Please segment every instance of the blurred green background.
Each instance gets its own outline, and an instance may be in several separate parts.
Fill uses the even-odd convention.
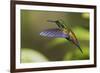
[[[84,60],[89,59],[89,13],[83,13],[67,12],[63,12],[47,11],[31,10],[21,10],[21,63],[25,63],[38,62],[55,61],[60,61],[77,60]],[[53,28],[57,28],[57,25],[52,23],[47,22],[48,19],[54,20],[61,19],[73,30],[80,43],[80,45],[83,51],[83,55],[80,51],[75,45],[63,38],[52,38],[44,37],[39,35],[43,30]]]

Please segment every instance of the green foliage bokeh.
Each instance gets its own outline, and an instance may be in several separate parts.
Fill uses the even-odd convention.
[[[21,10],[21,62],[24,63],[36,62],[49,61],[59,61],[76,60],[84,60],[89,59],[89,14],[87,13],[83,13],[67,12],[62,12],[46,11],[29,10]],[[51,20],[59,19],[57,20],[61,19],[73,30],[76,35],[78,40],[79,40],[81,48],[82,48],[83,51],[83,55],[76,46],[70,42],[63,38],[52,38],[44,37],[39,35],[42,30],[53,28],[57,28],[57,26],[56,24],[48,23],[47,20],[49,19],[53,19]],[[37,60],[33,61],[33,57],[35,59],[37,56]]]

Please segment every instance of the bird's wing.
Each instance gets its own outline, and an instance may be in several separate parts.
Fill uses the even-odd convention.
[[[75,34],[71,29],[69,33],[69,34],[72,39],[74,42],[75,43],[79,44],[77,43],[79,43]]]
[[[55,29],[49,29],[45,30],[39,34],[42,36],[51,37],[55,37],[64,38],[68,37],[68,35],[63,33],[61,29],[57,28],[53,28]]]
[[[74,44],[78,47],[81,52],[83,53],[83,52],[80,46],[79,42],[76,37],[76,36],[72,30],[71,30],[69,34],[72,39]]]

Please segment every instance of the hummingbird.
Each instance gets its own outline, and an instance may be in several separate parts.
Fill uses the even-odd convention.
[[[65,23],[61,20],[46,20],[49,22],[54,23],[59,27],[57,28],[47,29],[41,32],[40,35],[42,36],[51,37],[60,38],[64,38],[69,41],[73,43],[76,47],[77,46],[81,53],[83,53],[82,49],[81,48],[78,40],[75,34],[68,26],[69,25],[65,25]]]

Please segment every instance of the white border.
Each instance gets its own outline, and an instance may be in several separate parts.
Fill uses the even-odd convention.
[[[94,10],[92,9],[78,8],[63,7],[56,7],[46,6],[42,6],[28,5],[16,5],[16,23],[15,21],[16,25],[16,67],[17,69],[26,68],[33,68],[48,67],[52,67],[57,66],[55,67],[60,66],[69,66],[80,65],[93,64],[94,62]],[[44,62],[40,63],[42,62],[38,63],[24,63],[26,64],[20,63],[20,21],[21,23],[20,18],[20,11],[21,9],[32,10],[40,10],[51,11],[55,11],[70,12],[89,12],[90,14],[90,26],[91,24],[90,29],[90,37],[91,35],[90,40],[90,59],[88,60],[72,61],[66,61],[52,62]]]

